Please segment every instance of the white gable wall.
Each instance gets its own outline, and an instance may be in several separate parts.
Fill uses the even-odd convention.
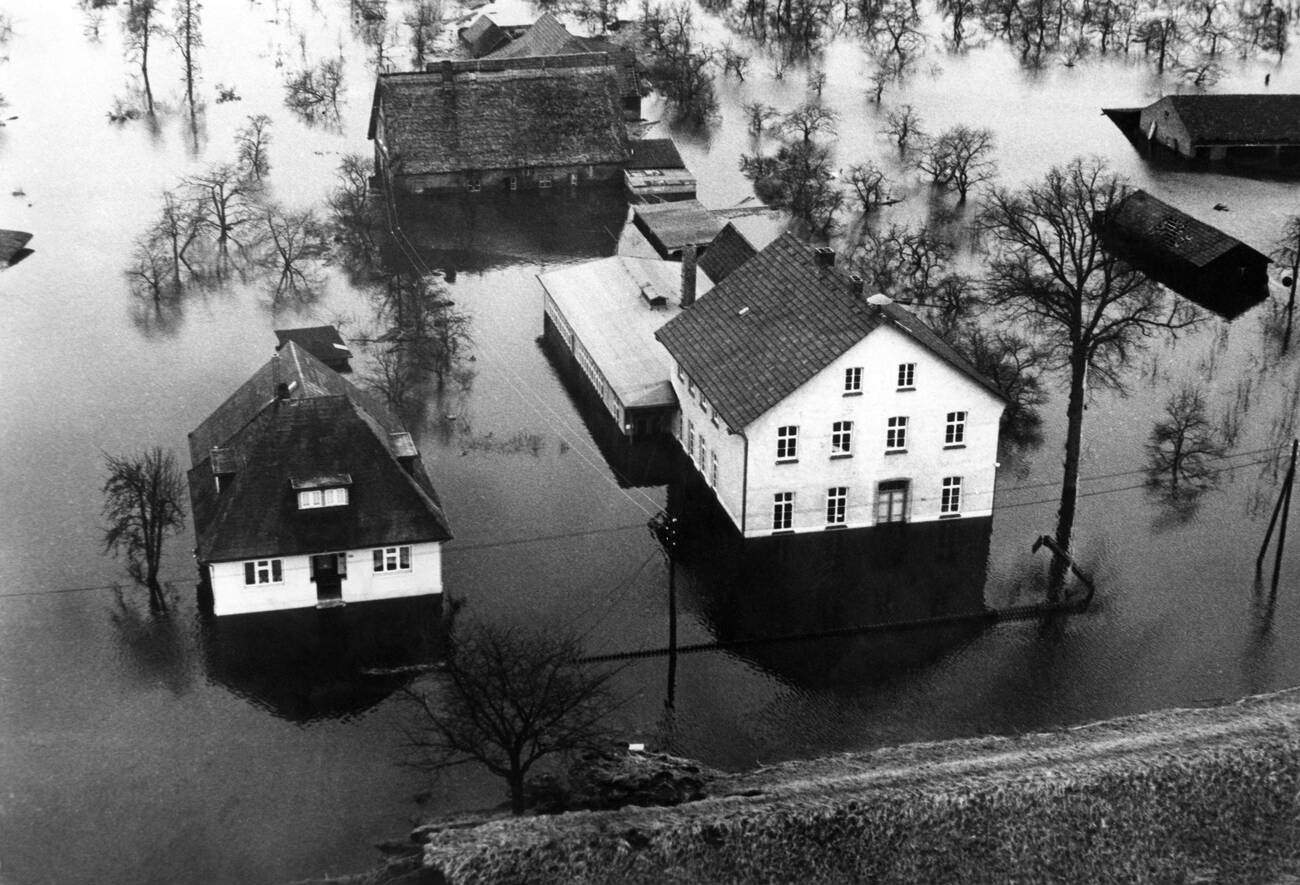
[[[877,484],[890,480],[908,480],[907,521],[939,520],[943,478],[962,477],[960,517],[989,516],[992,512],[999,422],[1004,405],[999,398],[898,329],[887,324],[874,331],[738,435],[716,429],[675,372],[672,379],[683,407],[678,436],[685,448],[688,421],[694,421],[697,440],[702,427],[709,450],[718,447],[720,465],[718,487],[719,502],[738,526],[748,538],[773,534],[773,501],[777,492],[794,492],[793,532],[820,531],[827,529],[827,490],[832,487],[847,487],[845,528],[874,526]],[[786,425],[799,426],[797,462],[777,463],[777,428]],[[906,453],[886,454],[887,420],[895,415],[908,417]],[[851,456],[831,457],[832,424],[846,419],[853,422]],[[967,412],[963,444],[945,446],[946,414],[958,411]],[[845,369],[859,365],[863,368],[861,394],[845,395]],[[900,391],[897,385],[899,364],[915,363],[914,390]],[[711,465],[696,465],[707,481]],[[744,466],[748,439],[748,470]]]
[[[248,613],[312,607],[317,604],[316,584],[311,580],[310,555],[280,557],[283,578],[280,583],[245,585],[244,561],[210,563],[209,572],[215,615]],[[347,603],[442,593],[441,563],[442,541],[403,545],[411,547],[411,569],[375,573],[373,565],[373,548],[347,551],[347,575],[341,582],[342,600]]]

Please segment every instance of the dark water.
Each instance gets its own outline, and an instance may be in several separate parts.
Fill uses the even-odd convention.
[[[204,622],[195,609],[189,533],[171,542],[165,572],[177,602],[169,618],[156,618],[98,545],[101,455],[158,443],[184,452],[186,434],[271,354],[274,327],[340,321],[347,336],[373,325],[369,300],[335,268],[316,303],[276,307],[260,281],[190,295],[163,317],[138,308],[122,275],[132,244],[178,177],[233,156],[232,134],[250,113],[273,116],[271,188],[289,206],[320,206],[342,152],[362,152],[372,77],[343,2],[209,3],[201,91],[209,100],[196,137],[179,115],[114,127],[104,117],[127,77],[111,10],[99,44],[90,43],[74,3],[9,2],[16,34],[0,52],[0,88],[17,118],[0,129],[0,226],[34,231],[33,256],[0,276],[6,332],[0,362],[0,742],[0,882],[275,881],[360,868],[373,860],[372,842],[401,834],[419,810],[411,798],[428,785],[398,766],[401,679],[357,676],[358,668],[436,649],[437,611],[418,612],[411,636],[376,638],[374,625],[286,618],[271,631]],[[679,572],[682,643],[732,643],[678,660],[675,716],[664,716],[667,664],[659,657],[632,663],[619,680],[630,699],[615,723],[617,730],[729,768],[898,741],[1039,728],[1268,690],[1300,681],[1297,544],[1288,547],[1280,595],[1270,612],[1252,590],[1253,562],[1276,486],[1274,453],[1295,433],[1297,359],[1275,360],[1260,326],[1267,305],[1134,356],[1127,398],[1096,390],[1087,413],[1078,551],[1100,586],[1095,611],[1046,637],[1034,623],[765,643],[754,640],[885,620],[970,612],[1035,601],[1044,561],[1028,548],[1053,522],[1064,407],[1048,403],[1043,445],[1002,461],[994,517],[954,537],[872,536],[839,546],[818,539],[736,553],[689,484],[663,484],[674,468],[663,453],[640,453],[620,467],[646,468],[645,485],[610,470],[598,425],[540,347],[541,301],[534,275],[551,265],[641,247],[623,228],[624,206],[607,194],[572,199],[559,193],[498,203],[407,205],[407,229],[430,263],[459,270],[450,295],[474,318],[473,378],[430,403],[416,432],[458,538],[446,551],[445,584],[471,618],[578,626],[593,653],[655,647],[666,641],[666,568],[644,523],[659,508],[690,515],[694,540]],[[1004,181],[1023,182],[1080,152],[1097,152],[1153,193],[1263,249],[1297,201],[1298,186],[1148,168],[1098,109],[1147,102],[1159,86],[1140,65],[1107,63],[1026,73],[996,46],[954,58],[935,51],[901,93],[934,129],[959,121],[995,129]],[[1145,438],[1170,389],[1199,378],[1214,414],[1240,423],[1229,475],[1193,514],[1173,514],[1141,488]],[[736,160],[751,144],[738,108],[755,97],[788,109],[804,96],[803,72],[793,68],[778,82],[758,59],[746,82],[721,81],[722,120],[709,134],[677,133],[708,205],[733,206],[751,193]],[[826,99],[841,111],[839,161],[890,157],[857,49],[846,41],[828,50]],[[283,72],[342,50],[349,80],[339,127],[306,126],[281,106]],[[500,786],[468,771],[438,785],[432,811],[495,804]],[[944,207],[912,186],[886,219],[922,221]],[[175,59],[163,48],[153,78],[160,97],[177,105]],[[1254,89],[1264,69],[1246,66],[1221,88]],[[1290,65],[1273,72],[1272,89],[1300,88]],[[235,85],[244,100],[216,105],[215,84]],[[745,218],[746,231],[771,235],[775,221]]]

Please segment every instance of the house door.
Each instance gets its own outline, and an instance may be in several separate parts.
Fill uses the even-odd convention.
[[[316,583],[318,603],[341,601],[341,583],[346,574],[346,554],[331,553],[311,556],[311,580]]]
[[[906,520],[908,491],[909,484],[907,480],[895,480],[879,483],[877,489],[875,523],[880,524],[895,522],[902,522]]]

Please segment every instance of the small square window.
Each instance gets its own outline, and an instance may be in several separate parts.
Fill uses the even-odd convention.
[[[888,418],[886,452],[901,452],[906,450],[908,418],[901,416]]]
[[[851,367],[845,369],[844,393],[849,394],[862,392],[862,367]]]
[[[786,461],[793,461],[797,459],[798,437],[798,426],[779,426],[777,433],[777,443],[776,458],[777,462]]]
[[[915,363],[904,363],[899,365],[898,370],[898,389],[914,389],[915,385]]]

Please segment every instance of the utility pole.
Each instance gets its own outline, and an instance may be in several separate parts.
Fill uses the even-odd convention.
[[[675,574],[676,551],[679,539],[678,532],[678,520],[662,511],[649,521],[649,528],[662,547],[668,562],[668,608],[669,612],[668,649],[668,682],[665,706],[670,710],[675,709],[675,692],[677,657],[677,608]]]

